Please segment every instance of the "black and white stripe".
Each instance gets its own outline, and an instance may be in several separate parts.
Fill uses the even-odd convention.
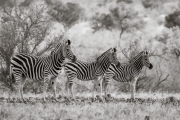
[[[115,63],[113,64],[118,65],[120,64],[117,58],[116,51],[116,49],[115,48],[111,48],[105,52],[100,56],[97,58],[95,62],[90,63],[86,63],[81,61],[77,61],[76,63],[72,63],[72,62],[65,64],[65,67],[64,67],[66,75],[68,80],[66,84],[66,90],[70,89],[72,97],[74,97],[72,88],[73,86],[73,82],[74,78],[76,78],[80,80],[85,81],[94,80],[94,91],[96,86],[97,87],[98,82],[97,82],[102,76],[109,67],[111,63]],[[102,88],[102,85],[101,86]]]
[[[56,79],[59,73],[61,72],[62,66],[64,63],[65,58],[69,59],[73,62],[77,61],[75,56],[71,50],[70,44],[71,44],[70,40],[68,40],[64,42],[66,43],[61,43],[57,45],[53,51],[52,51],[50,56],[44,57],[33,56],[31,55],[20,53],[22,54],[18,54],[11,58],[10,72],[11,72],[12,77],[14,77],[16,83],[15,85],[15,89],[18,90],[19,90],[21,99],[23,99],[23,88],[25,81],[26,78],[29,78],[33,80],[44,80],[44,89],[43,87],[44,95],[44,100],[45,102],[46,91],[49,81],[52,80],[54,84],[53,83],[54,96],[56,100]]]
[[[111,65],[107,71],[105,72],[103,83],[105,94],[106,97],[107,93],[107,88],[111,78],[112,78],[117,81],[122,82],[129,82],[131,87],[131,98],[134,99],[135,87],[136,82],[139,74],[141,71],[143,67],[144,66],[148,67],[150,69],[154,68],[152,67],[154,66],[150,63],[149,58],[149,54],[150,52],[146,50],[141,52],[138,55],[132,59],[129,64],[122,65],[122,63],[118,68],[116,65],[112,64]]]

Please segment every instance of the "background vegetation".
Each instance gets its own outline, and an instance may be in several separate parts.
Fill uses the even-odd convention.
[[[76,0],[68,0],[64,1],[58,0],[41,0],[37,1],[33,0],[21,0],[17,1],[9,0],[1,0],[0,3],[1,18],[0,25],[1,26],[0,33],[0,87],[2,91],[11,88],[11,82],[8,77],[9,73],[10,58],[15,54],[21,52],[36,55],[48,55],[55,45],[63,39],[69,38],[72,42],[72,48],[78,59],[86,62],[90,62],[92,61],[103,52],[109,48],[116,46],[118,50],[118,58],[121,63],[126,63],[142,50],[147,49],[151,50],[150,60],[154,66],[153,70],[148,70],[148,68],[144,68],[137,82],[137,91],[141,91],[152,92],[156,91],[175,92],[179,93],[180,89],[179,73],[180,69],[179,59],[180,53],[180,16],[180,2],[177,0],[158,0],[160,1],[154,0],[102,0],[95,1],[83,0],[84,1]],[[112,81],[111,83],[110,92],[129,92],[129,87],[127,83],[119,83]],[[38,93],[42,91],[40,87],[41,83],[35,83],[28,79],[24,88],[25,92]],[[91,91],[92,82],[87,82],[75,81],[75,92]],[[58,90],[59,92],[63,92],[66,78],[63,71],[59,77]]]

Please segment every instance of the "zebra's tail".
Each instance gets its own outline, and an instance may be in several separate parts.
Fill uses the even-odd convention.
[[[11,83],[15,83],[14,73],[13,75],[12,70],[13,66],[11,65],[10,65],[10,72],[9,76],[11,80]]]
[[[15,82],[15,78],[13,72],[12,74],[12,70],[13,66],[11,64],[10,66],[10,70],[8,78],[9,79],[10,89],[12,91],[16,90],[15,89],[13,85]]]

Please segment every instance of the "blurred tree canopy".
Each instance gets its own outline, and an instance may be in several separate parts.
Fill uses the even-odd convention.
[[[122,2],[129,3],[129,4],[133,2],[132,0],[118,0],[116,2],[118,3]]]
[[[1,69],[0,73],[1,75],[0,82],[2,82],[2,84],[6,86],[7,84],[7,75],[9,75],[10,59],[13,54],[22,52],[24,53],[28,53],[36,55],[40,55],[42,54],[53,47],[53,41],[47,41],[47,44],[39,49],[39,46],[44,42],[50,31],[50,27],[51,23],[49,18],[48,18],[44,15],[45,8],[42,6],[37,6],[33,8],[27,8],[15,6],[13,7],[3,7],[3,14],[1,18],[0,42],[0,54],[1,62],[5,64],[1,64]]]
[[[118,56],[120,58],[120,62],[124,63],[124,62],[128,63],[131,59],[144,49],[150,49],[151,53],[150,58],[154,66],[153,70],[149,71],[145,67],[143,70],[137,82],[137,90],[140,91],[144,90],[147,91],[166,90],[175,91],[180,90],[179,75],[180,68],[179,64],[180,56],[180,36],[179,32],[180,20],[179,18],[180,14],[179,10],[180,4],[178,0],[173,1],[169,0],[142,0],[138,2],[131,0],[113,0],[89,1],[87,0],[82,2],[73,0],[67,1],[46,0],[38,1],[25,0],[17,2],[20,4],[14,3],[14,0],[0,0],[0,7],[2,11],[0,23],[1,27],[0,32],[0,85],[6,86],[10,87],[10,82],[7,77],[9,73],[10,58],[13,54],[22,52],[37,55],[42,55],[50,51],[55,45],[66,33],[75,40],[76,45],[80,44],[81,47],[77,48],[79,51],[83,51],[82,57],[88,53],[83,50],[87,48],[89,53],[99,54],[99,50],[114,44],[118,46],[119,51]],[[32,86],[36,86],[32,90],[35,92],[42,83],[36,84],[31,81],[27,81],[25,88],[28,93]],[[54,29],[54,25],[62,25],[62,33],[57,37],[52,33]],[[127,91],[127,84],[115,84],[115,88],[121,91]],[[104,40],[102,45],[106,45],[96,50],[97,43],[100,43],[101,39]],[[44,6],[40,5],[35,7],[32,5],[36,5],[40,3],[46,4]],[[75,29],[79,27],[78,36]],[[93,48],[88,48],[90,43]],[[158,24],[158,21],[162,22],[164,24]],[[87,39],[89,44],[85,46],[84,44],[87,43]],[[88,60],[92,57],[86,56]]]
[[[53,24],[52,18],[64,25],[65,30],[67,30],[71,27],[78,22],[81,17],[82,9],[78,4],[70,3],[65,4],[61,2],[59,2],[49,9],[48,9],[42,5],[29,7],[30,2],[28,1],[30,0],[26,0],[18,6],[15,2],[13,5],[15,6],[3,6],[3,14],[1,18],[0,42],[0,56],[1,66],[0,75],[1,73],[0,81],[1,85],[6,87],[11,88],[11,85],[10,80],[7,76],[9,75],[10,59],[15,53],[26,53],[34,55],[38,55],[38,56],[43,54],[47,51],[51,50],[60,39],[62,39],[63,35],[64,34],[62,34],[57,37],[52,37],[51,33],[50,33],[53,28],[51,27]],[[30,81],[29,84],[33,84]],[[48,15],[47,13],[48,10]]]
[[[135,11],[134,12],[132,8],[125,3],[123,2],[121,2],[115,6],[111,6],[109,9],[109,13],[97,13],[93,16],[92,16],[91,20],[91,24],[92,28],[94,31],[95,32],[99,31],[104,29],[112,31],[113,30],[118,30],[120,31],[119,36],[119,38],[121,38],[123,33],[133,28],[138,29],[140,29],[144,27],[145,23],[142,19],[138,14],[139,13]],[[119,46],[120,42],[120,40],[119,40],[117,45]]]
[[[170,14],[165,17],[166,22],[165,26],[169,28],[175,27],[176,26],[180,27],[180,10],[176,10],[176,11]]]
[[[156,7],[160,4],[159,3],[163,2],[161,0],[157,1],[159,0],[142,0],[142,3],[145,8],[151,8]]]
[[[143,17],[137,12],[133,10],[132,5],[131,7],[125,2],[119,1],[117,5],[109,7],[109,13],[96,13],[93,17],[92,15],[91,24],[92,28],[94,31],[94,33],[101,30],[108,30],[114,32],[114,30],[119,31],[119,39],[117,44],[120,49],[122,53],[125,57],[126,61],[130,61],[133,58],[140,52],[145,49],[147,49],[154,50],[151,53],[150,57],[157,57],[153,59],[158,59],[158,61],[166,61],[166,58],[163,56],[167,53],[165,52],[161,54],[160,55],[157,51],[156,53],[156,48],[154,49],[151,48],[152,40],[150,39],[154,39],[152,35],[149,39],[148,36],[150,36],[142,32],[144,27],[146,23],[143,19]],[[157,70],[157,71],[153,77],[149,75],[146,73],[147,69],[146,68],[144,72],[141,72],[140,76],[136,84],[136,88],[137,90],[141,90],[145,89],[146,91],[157,90],[162,83],[168,80],[169,75],[170,73],[161,72],[163,71],[163,70],[161,62],[157,63],[160,65],[156,66],[158,64],[153,64],[157,67],[153,68]],[[144,1],[144,3],[142,2],[145,6],[146,2],[148,2],[148,7],[155,7],[159,5],[159,2],[154,1],[150,4],[148,1]],[[127,35],[125,36],[127,37],[123,37],[123,40],[126,39],[126,45],[122,48],[119,47],[120,43],[123,34]],[[121,84],[123,85],[114,85],[119,87],[120,88],[126,89],[126,84]],[[162,37],[162,40],[159,36],[157,40],[165,42]],[[168,37],[168,34],[164,34],[163,38],[164,37]],[[146,45],[142,45],[140,44],[145,43],[145,39],[147,44]],[[138,35],[137,33],[138,30]]]
[[[81,8],[79,4],[69,2],[65,3],[64,3],[60,1],[58,1],[60,2],[50,3],[52,7],[50,9],[48,12],[48,14],[54,18],[55,20],[63,25],[65,30],[68,30],[69,29],[74,25],[82,18],[83,14],[83,8]],[[45,1],[49,3],[51,1]]]

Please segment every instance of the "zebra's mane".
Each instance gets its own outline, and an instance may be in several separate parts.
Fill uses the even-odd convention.
[[[133,63],[142,56],[143,51],[141,52],[129,61],[129,63]]]
[[[58,43],[54,49],[51,53],[51,55],[55,54],[62,45],[61,43]]]
[[[96,60],[99,61],[100,58],[101,60],[101,57],[108,53],[109,53],[109,51],[113,48],[111,48],[109,49],[103,53],[98,57],[97,58]]]

